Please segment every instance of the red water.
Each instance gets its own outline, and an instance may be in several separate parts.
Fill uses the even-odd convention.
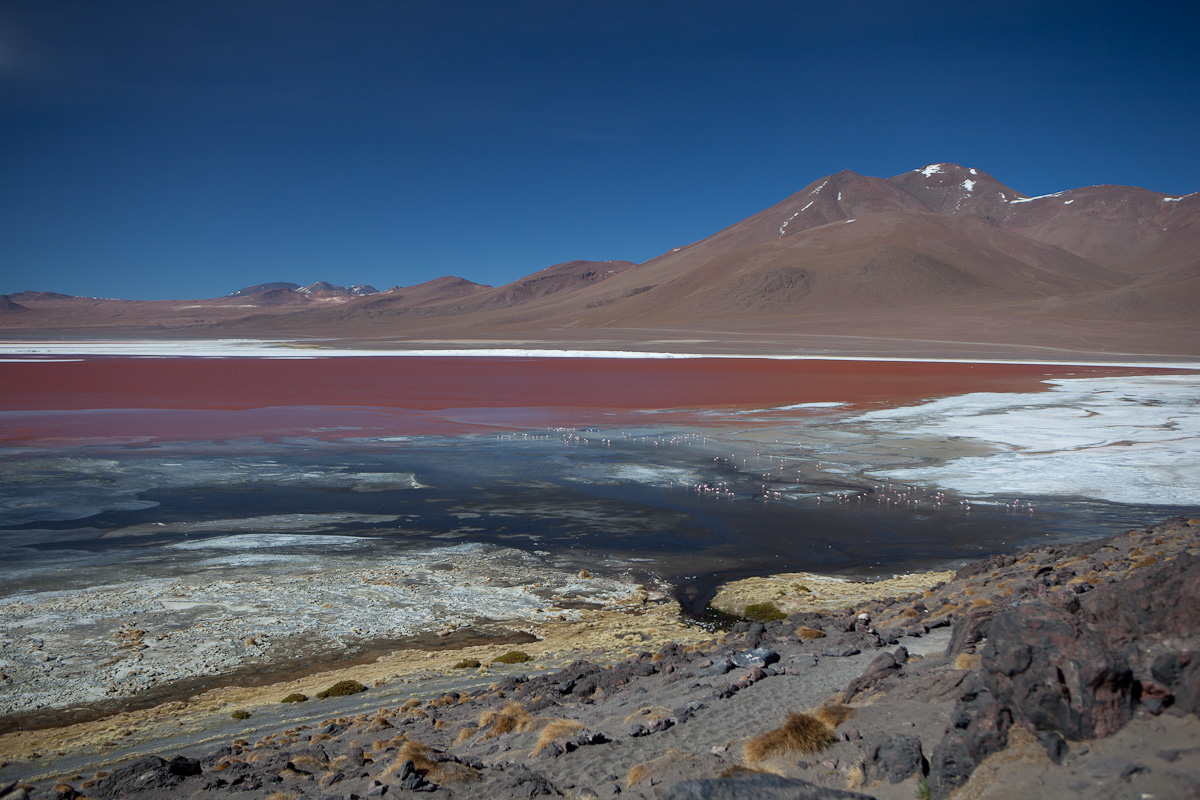
[[[130,442],[163,439],[205,440],[247,437],[412,435],[555,426],[625,425],[650,421],[642,411],[670,409],[675,413],[652,417],[657,422],[696,421],[696,411],[757,409],[804,403],[842,402],[857,407],[907,404],[934,397],[981,391],[1012,392],[1042,390],[1046,378],[1148,373],[1151,369],[970,363],[787,360],[743,358],[651,359],[459,357],[333,357],[304,359],[95,356],[73,361],[14,360],[0,366],[0,444],[46,444],[100,440]],[[722,420],[706,414],[707,425]]]

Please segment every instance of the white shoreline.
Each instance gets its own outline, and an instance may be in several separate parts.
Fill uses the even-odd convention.
[[[667,359],[755,359],[769,360],[984,364],[1028,365],[1200,370],[1200,360],[1171,362],[955,358],[854,356],[802,353],[780,354],[744,353],[699,353],[652,351],[533,348],[459,348],[369,349],[327,348],[299,340],[215,339],[178,341],[160,340],[76,340],[32,343],[24,340],[0,340],[0,356],[31,356],[11,360],[26,363],[52,363],[58,359],[52,357],[95,355],[138,357],[191,357],[214,358],[243,357],[291,359],[311,359],[341,357],[485,357],[508,358],[589,358],[662,360]]]
[[[1048,379],[1049,390],[1035,393],[969,393],[855,415],[838,423],[873,430],[880,438],[929,437],[943,440],[970,439],[993,448],[992,454],[959,458],[931,466],[867,470],[870,474],[908,483],[931,485],[976,498],[1011,500],[1015,498],[1083,497],[1125,504],[1200,507],[1200,387],[1194,374],[1124,377]]]

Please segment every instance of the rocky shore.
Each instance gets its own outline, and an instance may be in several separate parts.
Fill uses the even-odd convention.
[[[586,639],[533,643],[508,656],[495,644],[425,655],[423,668],[404,670],[384,661],[252,690],[229,689],[89,725],[0,735],[2,799],[238,797],[278,800],[393,797],[418,792],[453,798],[612,797],[688,800],[728,798],[1168,798],[1200,797],[1200,520],[1176,518],[1120,536],[1065,546],[1039,547],[971,564],[950,575],[878,588],[875,596],[811,601],[823,588],[791,576],[738,591],[733,609],[751,617],[722,635],[649,623],[663,607],[640,598],[640,611],[560,623],[617,627],[621,649],[590,649]],[[291,693],[307,696],[303,702],[280,702]]]

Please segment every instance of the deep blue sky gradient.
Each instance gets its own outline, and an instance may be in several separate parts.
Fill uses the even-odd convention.
[[[32,289],[136,299],[215,297],[254,283],[280,280],[409,285],[450,273],[497,286],[557,262],[578,258],[642,261],[715,232],[842,168],[884,177],[942,160],[973,166],[1030,195],[1095,184],[1127,184],[1180,195],[1200,190],[1200,48],[1195,46],[1196,18],[1162,5],[1121,2],[754,2],[561,1],[451,2],[264,0],[6,0],[0,7],[0,294]]]

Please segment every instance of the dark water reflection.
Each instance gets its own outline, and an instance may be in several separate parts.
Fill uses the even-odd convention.
[[[473,541],[539,551],[564,568],[669,581],[690,612],[701,613],[718,584],[734,578],[791,571],[883,575],[984,556],[1031,542],[1095,537],[1147,524],[1181,510],[1087,502],[1039,502],[1035,514],[977,503],[969,513],[952,498],[915,507],[879,504],[877,486],[853,475],[811,472],[800,480],[764,479],[743,446],[698,430],[643,430],[635,431],[546,431],[536,434],[368,441],[196,444],[9,454],[2,462],[0,553],[7,565],[0,581],[2,593],[171,574],[190,569],[200,556],[163,546],[183,540],[261,532],[319,535],[344,555],[347,534],[364,538],[352,550],[364,559],[433,545]],[[324,547],[307,537],[299,544],[318,569]]]

